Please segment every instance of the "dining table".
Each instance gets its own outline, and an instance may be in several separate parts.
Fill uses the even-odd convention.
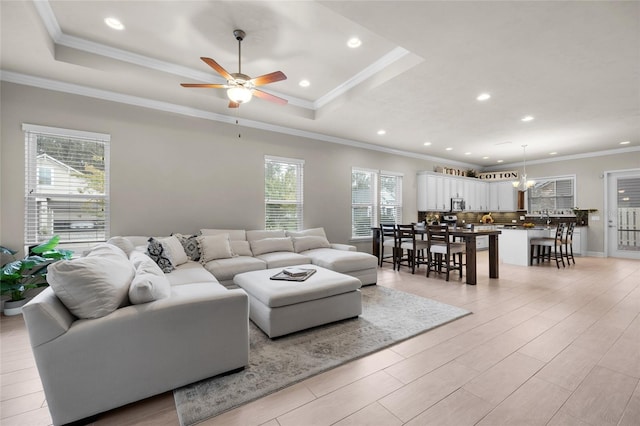
[[[489,278],[499,278],[499,262],[498,245],[500,230],[477,230],[454,226],[449,226],[450,235],[456,238],[461,238],[465,244],[465,252],[466,258],[465,273],[466,285],[477,285],[477,258],[476,239],[480,236],[488,236],[489,244],[489,254],[488,258],[489,264]],[[372,247],[372,254],[379,258],[381,252],[380,247],[381,242],[380,227],[371,227],[373,232]],[[426,227],[415,226],[415,233],[424,236],[426,233]]]

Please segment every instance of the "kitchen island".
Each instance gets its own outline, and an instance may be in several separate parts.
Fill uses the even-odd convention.
[[[499,237],[500,244],[499,259],[501,263],[524,266],[529,266],[529,260],[530,240],[534,238],[549,237],[550,229],[546,227],[524,228],[520,227],[511,229],[504,227]]]

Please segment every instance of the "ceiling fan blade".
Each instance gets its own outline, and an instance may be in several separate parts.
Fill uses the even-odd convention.
[[[215,61],[213,59],[205,57],[201,57],[202,62],[203,61],[215,70],[223,77],[227,80],[233,80],[233,77],[221,66]]]
[[[283,105],[285,105],[289,102],[287,100],[268,93],[254,88],[252,91],[253,94],[258,97],[263,99]]]
[[[187,87],[206,88],[227,88],[227,85],[221,84],[205,84],[185,83],[184,83],[179,84],[183,87]]]
[[[239,108],[240,104],[233,101],[229,101],[228,108]]]
[[[286,75],[282,71],[277,71],[271,73],[254,78],[250,80],[255,86],[259,86],[287,79]]]

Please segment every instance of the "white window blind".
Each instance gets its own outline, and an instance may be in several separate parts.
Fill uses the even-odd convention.
[[[536,179],[535,185],[528,190],[528,206],[529,212],[558,212],[571,210],[575,205],[575,177],[559,177],[557,178],[544,178]]]
[[[265,156],[265,229],[301,230],[303,226],[303,176],[304,160]]]
[[[372,232],[371,228],[376,226],[380,223],[402,223],[402,174],[391,172],[353,167],[352,172],[352,238],[372,237]]]
[[[364,169],[352,168],[352,238],[367,237],[372,235],[371,227],[377,223],[377,171]]]
[[[390,172],[380,171],[380,193],[379,197],[380,203],[379,209],[380,213],[380,223],[392,223],[397,224],[402,222],[402,175]]]
[[[55,235],[60,235],[60,243],[87,243],[105,241],[109,234],[109,148],[110,136],[103,134],[23,124],[25,135],[25,244],[30,245],[44,241]]]

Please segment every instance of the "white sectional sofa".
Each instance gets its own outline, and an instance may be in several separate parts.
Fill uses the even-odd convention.
[[[174,255],[167,273],[162,272],[163,264],[152,256],[150,237],[114,237],[107,243],[99,245],[81,258],[52,264],[48,276],[50,286],[25,305],[23,312],[36,362],[54,425],[69,423],[206,378],[249,365],[249,297],[233,284],[233,277],[239,273],[311,263],[358,278],[365,285],[376,283],[377,259],[372,255],[356,252],[353,246],[328,243],[322,227],[299,232],[202,229],[199,236],[179,236],[193,243],[196,238],[200,249],[198,262],[188,259],[186,246],[172,252],[171,244],[181,244],[177,237],[162,238],[160,246]]]

